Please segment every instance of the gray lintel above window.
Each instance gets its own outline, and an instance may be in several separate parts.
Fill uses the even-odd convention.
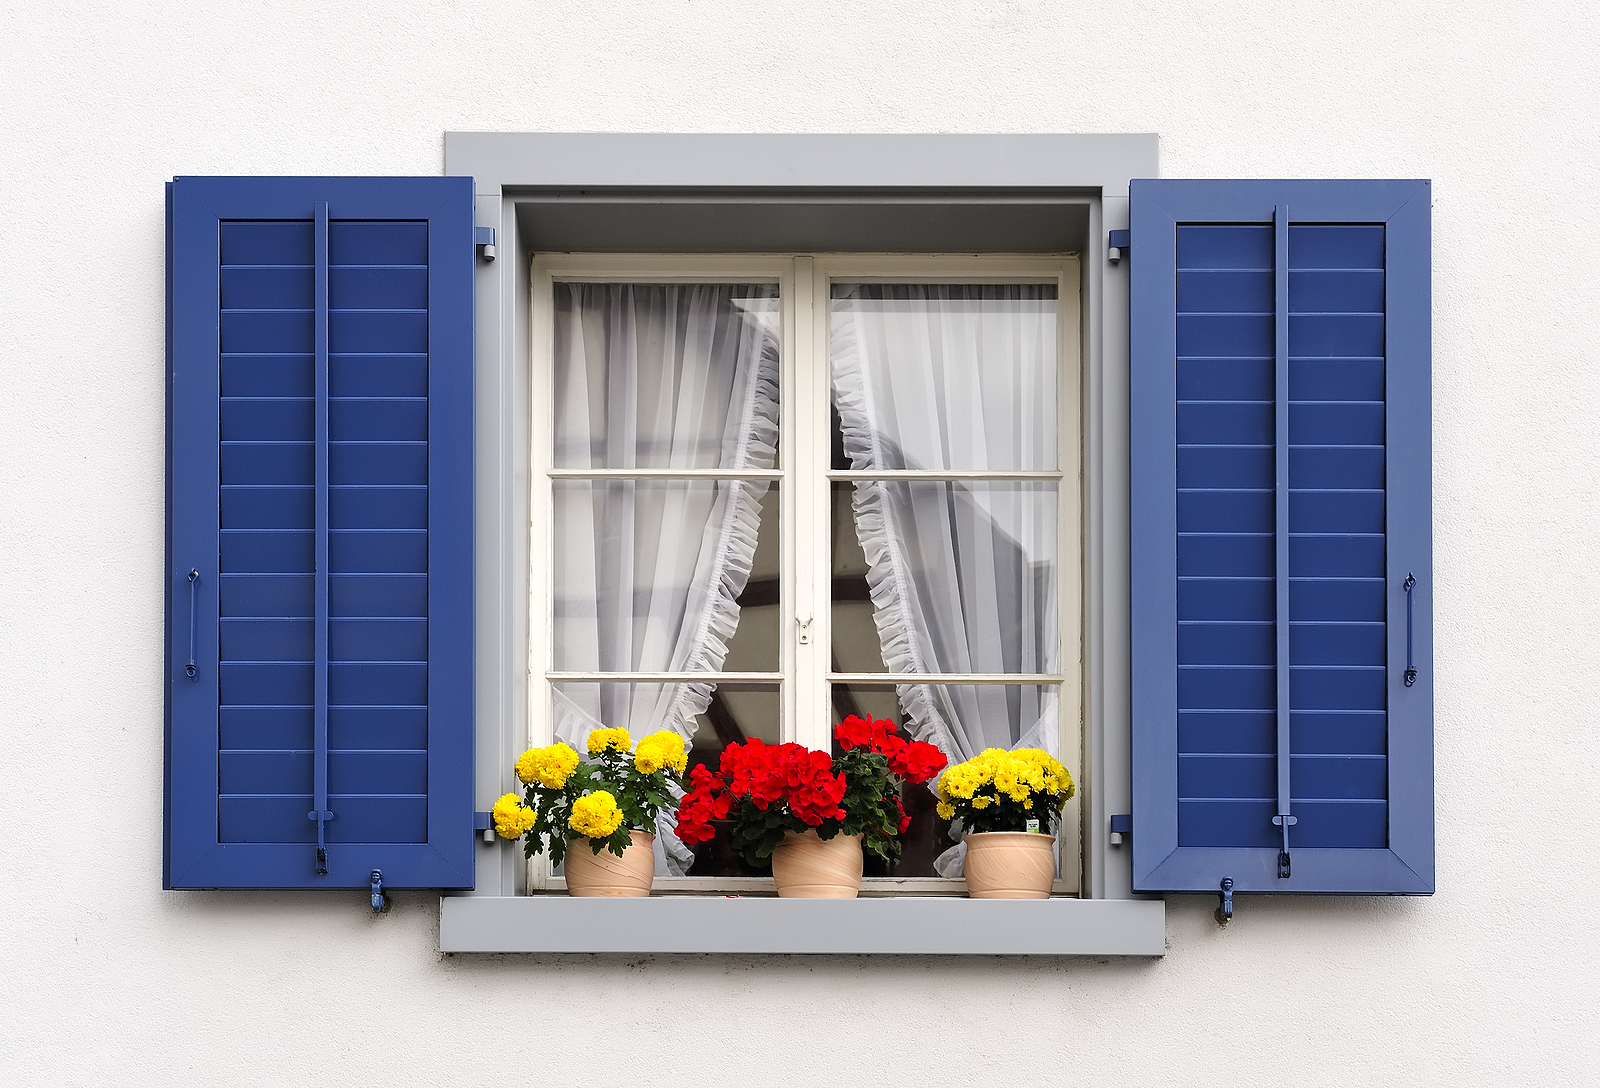
[[[1071,189],[1108,196],[1127,196],[1129,178],[1156,176],[1158,138],[1155,134],[642,134],[449,132],[445,133],[445,174],[474,176],[478,194],[563,190],[638,189],[905,190],[909,191]]]
[[[1165,949],[1165,903],[1159,900],[989,900],[895,897],[834,900],[757,897],[665,896],[631,899],[572,898],[562,894],[513,897],[449,896],[441,900],[440,951],[470,953],[645,953],[1163,956]]]
[[[1155,135],[939,135],[446,133],[446,174],[474,176],[478,194],[514,197],[517,229],[526,250],[544,252],[1087,252],[1091,200],[1126,195],[1129,179],[1155,173]]]

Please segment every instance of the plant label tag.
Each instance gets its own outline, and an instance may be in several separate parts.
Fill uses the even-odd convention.
[[[1040,821],[1037,819],[1028,819],[1026,822],[1026,831],[1029,833],[1040,833]]]

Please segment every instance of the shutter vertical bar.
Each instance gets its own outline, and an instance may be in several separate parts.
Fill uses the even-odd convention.
[[[1273,823],[1282,829],[1282,844],[1278,860],[1278,878],[1290,877],[1289,842],[1291,787],[1291,665],[1289,609],[1290,486],[1289,295],[1289,213],[1287,204],[1276,204],[1274,214],[1275,470],[1275,526],[1276,744],[1277,802]]]
[[[314,809],[309,816],[317,822],[316,874],[327,875],[326,823],[333,815],[328,809],[327,782],[328,744],[329,502],[329,360],[328,253],[329,214],[327,201],[315,202],[314,281],[315,331],[315,516],[314,611]]]

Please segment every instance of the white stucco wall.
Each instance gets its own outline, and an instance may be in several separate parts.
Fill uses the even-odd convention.
[[[303,6],[66,2],[0,8],[0,570],[0,1080],[27,1085],[600,1082],[1231,1084],[1578,1084],[1595,1075],[1596,859],[1600,468],[1597,452],[1600,139],[1599,8],[1583,3],[1174,0],[1099,5],[1053,0],[731,4],[690,0],[550,5],[373,2]],[[1432,899],[1244,899],[1231,928],[1214,925],[1211,898],[1173,898],[1166,959],[1126,962],[440,957],[433,896],[400,892],[392,914],[373,918],[359,894],[161,893],[162,181],[176,174],[438,174],[444,130],[1159,132],[1166,177],[1430,177],[1434,179],[1438,892]]]

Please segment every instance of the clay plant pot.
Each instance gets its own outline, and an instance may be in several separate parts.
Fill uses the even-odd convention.
[[[854,898],[858,896],[864,869],[863,853],[860,836],[837,835],[826,841],[821,840],[814,830],[801,833],[786,832],[783,842],[774,849],[771,860],[778,896],[794,898]]]
[[[989,899],[1043,899],[1049,897],[1055,874],[1054,836],[1028,832],[988,832],[968,835],[964,840],[967,846],[964,868],[969,897]]]
[[[650,894],[655,868],[653,846],[655,835],[635,830],[630,832],[632,840],[621,859],[604,847],[599,854],[593,854],[591,842],[588,838],[576,838],[569,841],[563,862],[563,869],[569,895],[585,897],[645,897]]]

